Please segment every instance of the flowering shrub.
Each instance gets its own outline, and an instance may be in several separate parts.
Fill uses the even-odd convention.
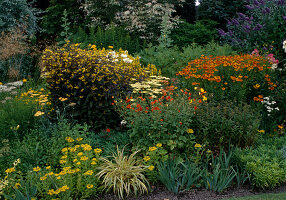
[[[68,45],[68,44],[63,47],[55,50],[46,49],[42,58],[45,73],[51,94],[51,100],[56,109],[63,109],[59,98],[67,98],[66,104],[74,103],[73,110],[73,117],[83,122],[99,126],[112,124],[112,121],[114,113],[110,106],[112,99],[126,95],[131,92],[131,88],[129,84],[133,81],[141,81],[149,77],[139,62],[139,58],[133,58],[126,52],[121,50],[117,52],[111,50],[97,49],[95,45],[91,45],[89,49],[83,49],[79,48],[79,44]],[[67,114],[72,111],[66,110]]]
[[[286,12],[286,0],[270,0],[264,1],[252,0],[248,0],[248,5],[246,5],[247,11],[246,13],[238,13],[238,17],[229,21],[227,25],[227,33],[220,29],[219,31],[221,38],[233,46],[249,52],[255,48],[262,50],[266,53],[274,52],[276,56],[283,56],[280,46],[285,38]]]
[[[136,97],[130,97],[123,101],[117,101],[116,103],[117,109],[126,121],[127,125],[130,129],[129,131],[132,143],[133,142],[144,149],[146,146],[150,146],[159,142],[164,145],[169,152],[177,152],[179,151],[188,152],[192,151],[195,143],[195,135],[187,131],[192,128],[192,121],[199,104],[203,102],[202,100],[197,98],[197,95],[191,93],[187,90],[178,90],[172,91],[174,88],[170,91],[163,90],[162,95],[158,94],[154,97],[142,94],[142,96]],[[205,95],[203,100],[206,100]]]
[[[273,71],[271,68],[271,63],[269,63],[269,59],[259,55],[252,55],[244,54],[246,55],[222,56],[206,56],[202,55],[201,58],[193,60],[183,69],[179,72],[177,74],[185,77],[189,85],[199,85],[206,89],[210,93],[212,93],[217,100],[226,99],[235,99],[250,102],[251,100],[258,101],[259,99],[256,95],[266,95],[272,92],[277,87],[277,83],[272,80]]]
[[[47,166],[43,168],[38,166],[33,168],[33,170],[27,174],[27,181],[37,188],[37,197],[44,199],[54,199],[58,198],[63,199],[70,199],[71,197],[82,198],[90,197],[91,195],[95,195],[102,190],[100,187],[100,181],[95,175],[97,172],[98,163],[100,158],[100,154],[102,150],[98,148],[92,149],[91,145],[83,143],[83,138],[77,138],[65,137],[68,145],[61,150],[62,155],[59,161],[59,167],[53,170],[51,166]],[[10,179],[12,182],[8,185],[7,189],[13,187],[17,180]],[[10,169],[9,173],[15,172],[15,167]],[[17,189],[21,190],[21,184],[18,184]],[[8,176],[8,181],[10,180]]]

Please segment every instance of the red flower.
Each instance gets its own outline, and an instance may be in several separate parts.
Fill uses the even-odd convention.
[[[106,129],[106,132],[110,132],[110,129]]]
[[[130,109],[131,107],[130,103],[129,105],[126,106],[126,108]]]

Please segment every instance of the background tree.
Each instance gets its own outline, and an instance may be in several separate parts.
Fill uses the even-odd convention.
[[[84,24],[84,13],[82,9],[80,9],[81,5],[81,1],[75,0],[50,0],[50,4],[48,8],[46,9],[46,13],[43,17],[41,25],[44,30],[45,33],[50,34],[54,34],[59,35],[59,34],[63,29],[61,25],[62,23],[61,17],[62,18],[64,10],[67,9],[68,19],[71,23],[72,29]]]
[[[21,27],[24,31],[30,35],[36,32],[36,23],[37,19],[35,15],[36,10],[31,7],[27,2],[26,0],[1,0],[0,3],[0,33],[3,31],[10,31],[16,27],[17,26]]]
[[[235,17],[238,12],[243,12],[247,9],[245,8],[246,2],[243,0],[231,0],[233,1],[227,0],[200,0],[200,4],[198,7],[198,14],[197,12],[198,19],[206,19],[204,20],[210,19],[218,22],[219,23],[219,27],[225,27],[226,22],[227,24],[227,19],[229,19]]]

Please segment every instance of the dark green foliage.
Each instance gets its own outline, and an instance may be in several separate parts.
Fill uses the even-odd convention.
[[[193,23],[196,19],[196,8],[195,4],[196,0],[185,0],[185,2],[180,6],[175,6],[176,11],[176,15],[177,15],[182,19],[186,20],[189,23]]]
[[[246,2],[242,0],[235,0],[231,1],[227,0],[200,0],[200,5],[198,8],[198,14],[197,12],[198,19],[203,19],[208,20],[210,19],[216,21],[220,24],[220,27],[224,27],[228,19],[233,17],[237,15],[235,14],[239,12],[244,12],[246,9],[244,5],[246,5]]]
[[[196,44],[192,44],[186,47],[181,50],[177,47],[167,48],[163,48],[159,45],[160,46],[152,46],[151,44],[140,52],[139,55],[141,58],[141,62],[145,65],[149,64],[153,64],[161,70],[163,75],[170,77],[176,77],[176,73],[184,67],[187,66],[189,61],[198,58],[200,58],[202,54],[207,56],[211,55],[216,56],[231,55],[235,54],[231,47],[232,46],[227,45],[221,46],[213,42],[211,42],[204,46],[201,46]]]
[[[199,169],[196,164],[189,162],[191,161],[181,162],[177,161],[179,160],[173,159],[169,159],[164,162],[160,163],[158,166],[159,173],[158,175],[158,179],[166,186],[168,190],[176,194],[177,194],[184,191],[189,190],[197,184],[201,176],[201,173]]]
[[[186,22],[183,22],[178,25],[178,27],[172,30],[171,37],[173,41],[173,44],[176,45],[181,48],[181,47],[185,47],[191,45],[192,43],[196,43],[200,45],[204,45],[217,38],[217,32],[215,28],[216,24],[218,23],[212,20],[199,20],[194,23],[196,24],[190,24]]]
[[[132,54],[136,52],[138,52],[142,49],[142,45],[140,43],[139,37],[131,35],[125,30],[121,27],[116,27],[112,25],[109,29],[105,30],[99,26],[96,30],[94,26],[90,28],[86,31],[81,27],[79,27],[77,33],[72,36],[71,37],[72,42],[77,43],[82,43],[81,46],[83,47],[87,47],[89,43],[90,44],[96,44],[97,48],[104,48],[108,49],[110,45],[111,46],[112,46],[114,50],[119,50],[120,48],[127,51]]]
[[[34,11],[28,4],[26,0],[1,0],[0,3],[0,33],[3,31],[9,31],[18,26],[20,27],[30,35],[36,32],[36,20],[37,20],[35,16]]]
[[[45,15],[44,15],[41,23],[41,27],[44,29],[44,33],[51,34],[59,36],[61,31],[64,30],[61,25],[62,25],[62,21],[61,19],[63,15],[65,9],[67,10],[68,20],[68,21],[72,23],[71,26],[71,31],[77,30],[76,29],[76,27],[84,25],[84,14],[82,9],[80,9],[81,4],[80,1],[74,0],[52,0],[50,1],[50,5],[46,10]]]
[[[252,109],[249,105],[243,104],[236,104],[235,102],[227,101],[221,101],[220,103],[216,103],[210,100],[207,104],[203,104],[196,112],[196,120],[195,124],[197,132],[196,137],[202,144],[206,143],[210,149],[223,148],[227,148],[229,144],[241,147],[245,147],[253,144],[258,138],[258,134],[257,130],[260,124],[260,118],[259,114]]]

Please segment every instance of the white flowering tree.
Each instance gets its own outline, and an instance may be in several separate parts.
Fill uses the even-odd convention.
[[[86,0],[82,7],[91,20],[91,25],[96,26],[106,26],[112,21],[117,25],[123,26],[130,32],[138,35],[140,38],[150,40],[155,38],[159,36],[162,29],[161,25],[163,20],[164,16],[168,16],[167,26],[168,29],[172,29],[179,21],[179,17],[175,16],[174,14],[176,11],[174,6],[182,5],[186,0],[142,0],[138,1],[124,0]]]

